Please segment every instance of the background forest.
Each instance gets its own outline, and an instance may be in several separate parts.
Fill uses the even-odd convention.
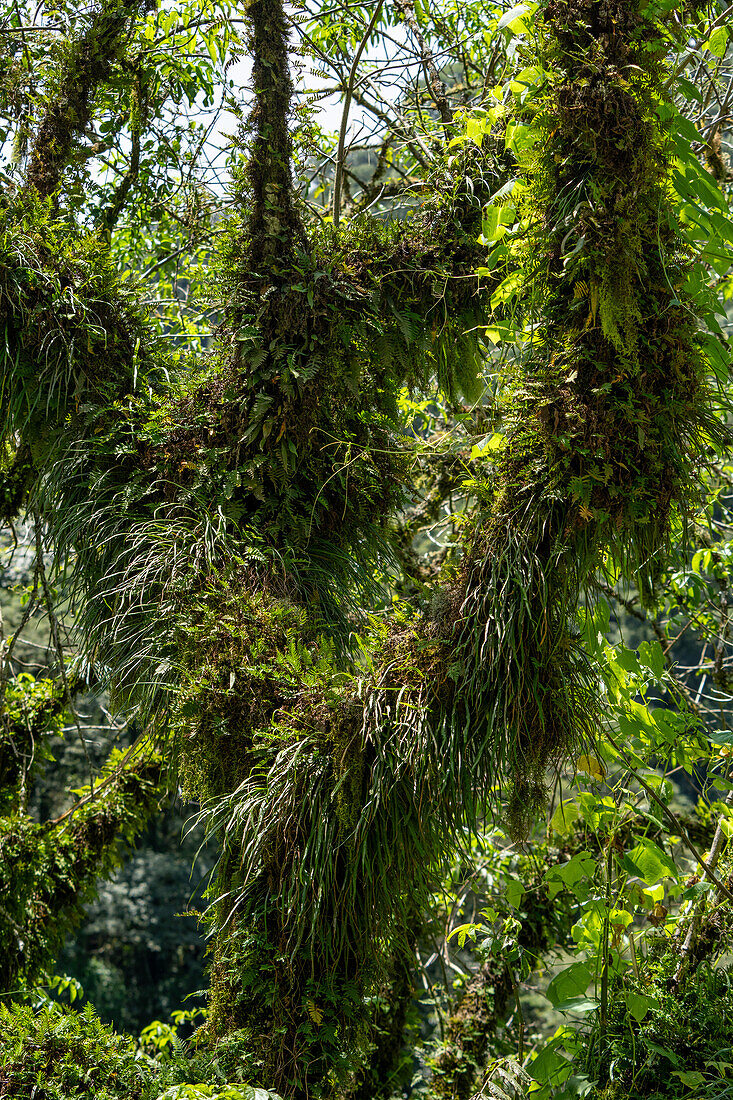
[[[731,6],[694,0],[548,0],[522,4],[412,0],[360,4],[100,0],[92,6],[0,0],[0,361],[0,645],[0,1097],[9,1100],[267,1100],[690,1098],[733,1097],[733,678],[730,593],[733,544],[729,321],[733,291]]]

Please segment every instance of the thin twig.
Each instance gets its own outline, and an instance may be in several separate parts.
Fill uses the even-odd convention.
[[[346,89],[340,129],[334,181],[333,204],[333,223],[335,227],[339,226],[342,183],[344,163],[346,134],[349,113],[359,61],[368,42],[382,10],[384,0],[379,0],[366,31],[358,47],[350,70]]]

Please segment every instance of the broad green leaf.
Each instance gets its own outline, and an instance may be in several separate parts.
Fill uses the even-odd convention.
[[[629,992],[627,999],[627,1003],[630,1015],[637,1022],[641,1022],[652,1008],[658,1007],[658,1002],[655,998],[633,992]]]
[[[638,876],[649,885],[655,884],[664,878],[671,878],[675,880],[678,878],[678,870],[673,860],[654,842],[647,838],[643,838],[624,856],[623,863],[625,869]]]
[[[506,437],[500,433],[495,433],[488,437],[480,444],[476,444],[472,447],[470,455],[471,459],[479,458],[492,452],[496,452],[502,449],[506,443]]]
[[[598,797],[590,792],[581,792],[578,796],[577,800],[581,816],[592,828],[596,829],[603,825],[612,823],[618,817],[618,810],[612,797],[608,796]]]
[[[517,272],[513,272],[505,278],[493,294],[491,300],[491,308],[495,310],[497,306],[505,304],[517,295],[523,285],[523,276]]]
[[[505,878],[505,893],[508,903],[514,908],[518,908],[521,904],[524,893],[524,887],[521,881],[514,877]]]
[[[560,1044],[557,1040],[553,1040],[542,1048],[537,1056],[527,1067],[530,1076],[537,1082],[541,1084],[551,1083],[556,1085],[562,1082],[572,1071],[572,1063],[556,1049]]]
[[[632,914],[625,909],[615,908],[609,912],[609,922],[611,926],[618,926],[624,928],[628,927],[632,923],[633,919]]]
[[[600,1002],[597,998],[581,996],[568,999],[553,1006],[559,1011],[584,1015],[596,1011],[600,1006]]]
[[[638,656],[635,651],[622,646],[618,646],[615,652],[615,663],[619,665],[625,671],[638,675],[642,674]]]
[[[665,891],[664,883],[660,883],[650,885],[643,891],[643,898],[648,899],[653,904],[655,904],[662,901]]]
[[[579,818],[580,815],[578,807],[575,801],[571,799],[567,799],[560,802],[553,814],[549,824],[552,830],[559,835],[564,835],[570,833],[574,824]]]
[[[477,931],[480,925],[473,923],[465,923],[453,928],[447,937],[446,942],[449,942],[454,936],[458,937],[459,948],[463,948],[467,937],[471,937],[471,939],[475,939]]]
[[[591,971],[585,963],[575,962],[555,976],[549,984],[545,994],[554,1007],[558,1008],[561,1004],[575,999],[584,997],[586,990],[592,979]]]
[[[522,165],[526,165],[535,147],[537,140],[537,132],[535,128],[523,123],[512,123],[507,126],[505,134],[505,147],[514,154],[517,161]]]
[[[726,28],[722,26],[715,29],[702,47],[712,53],[719,58],[723,58],[726,52],[728,40],[728,32]]]
[[[684,77],[679,77],[677,81],[677,86],[682,93],[688,100],[698,104],[703,103],[703,96],[699,88],[694,85],[691,81]]]
[[[642,641],[638,648],[639,661],[645,667],[649,668],[654,674],[657,679],[661,679],[664,673],[665,664],[663,651],[659,642],[656,640],[652,642]]]
[[[590,852],[584,851],[575,854],[565,863],[554,866],[548,869],[544,876],[544,880],[550,884],[560,882],[572,890],[578,883],[592,878],[596,869],[596,859]],[[559,889],[551,892],[553,897],[558,891]]]
[[[705,1078],[704,1074],[698,1071],[687,1071],[673,1070],[672,1075],[678,1077],[683,1084],[690,1088],[699,1088],[705,1084]]]
[[[473,117],[468,119],[466,129],[467,138],[479,147],[482,146],[483,138],[487,131],[487,120]]]

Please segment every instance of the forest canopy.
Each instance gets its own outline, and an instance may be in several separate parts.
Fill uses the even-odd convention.
[[[724,1097],[733,1094],[731,675],[729,608],[732,485],[729,320],[733,247],[728,156],[733,83],[728,37],[731,9],[697,0],[550,0],[514,5],[411,0],[333,5],[100,0],[88,7],[0,0],[0,136],[5,156],[0,178],[0,510],[3,527],[2,723],[0,727],[0,1098],[323,1100]],[[207,889],[189,893],[207,955],[205,990],[193,990],[181,952],[151,978],[178,1007],[139,1031],[115,1031],[73,974],[62,971],[93,896],[124,873],[136,844],[174,850],[171,803],[188,818],[181,862],[197,850]]]

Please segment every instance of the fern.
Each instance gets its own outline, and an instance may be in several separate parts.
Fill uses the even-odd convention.
[[[526,1070],[514,1059],[509,1057],[492,1061],[487,1067],[481,1087],[471,1100],[486,1100],[490,1097],[500,1100],[526,1100],[529,1096],[533,1082]]]

